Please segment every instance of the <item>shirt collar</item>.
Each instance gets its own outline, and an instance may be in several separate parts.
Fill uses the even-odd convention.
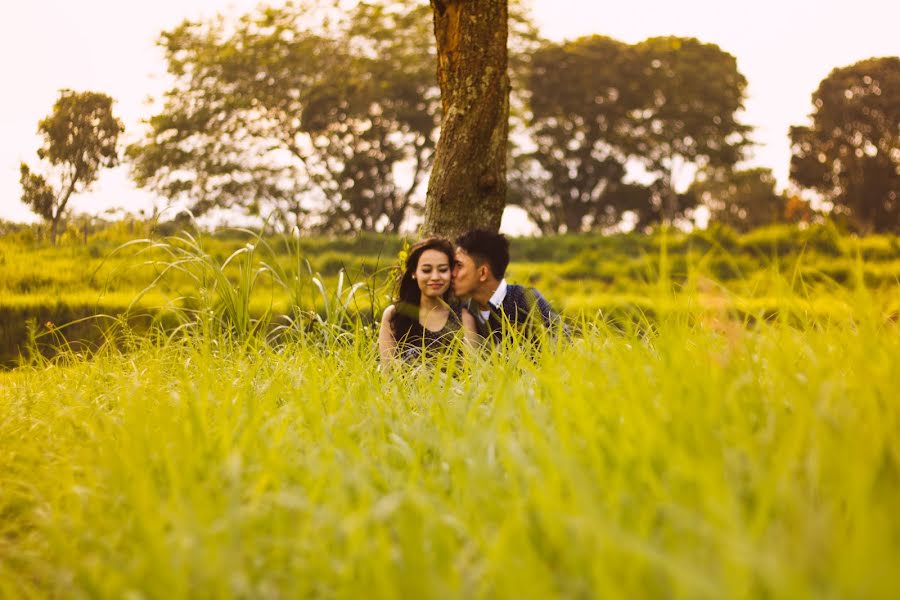
[[[499,308],[505,298],[507,291],[507,283],[504,277],[500,282],[497,288],[489,300],[489,305],[495,308]]]

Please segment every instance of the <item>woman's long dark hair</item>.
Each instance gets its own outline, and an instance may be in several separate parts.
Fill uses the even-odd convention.
[[[421,291],[414,277],[420,257],[427,250],[436,250],[446,255],[452,270],[455,258],[453,245],[449,240],[437,237],[431,237],[418,242],[411,247],[407,256],[404,270],[399,279],[397,295],[394,303],[395,309],[391,323],[397,340],[401,340],[407,337],[411,331],[422,327],[419,323],[419,307],[421,300]],[[452,296],[450,288],[441,297],[446,302],[452,305]]]

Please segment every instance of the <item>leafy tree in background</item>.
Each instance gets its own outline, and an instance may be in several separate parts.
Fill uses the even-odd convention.
[[[260,86],[279,84],[269,76],[273,63],[294,66],[297,79],[316,67],[313,51],[318,45],[331,57],[328,41],[306,36],[283,57],[272,56],[276,51],[258,40],[261,30],[290,37],[295,23],[282,12],[269,11],[261,15],[245,15],[231,37],[226,32],[230,25],[221,17],[209,22],[185,22],[160,36],[159,44],[164,50],[168,70],[174,85],[164,94],[162,111],[147,120],[148,129],[143,140],[128,147],[133,178],[139,187],[147,188],[171,200],[182,200],[197,216],[215,208],[239,208],[254,213],[274,211],[278,220],[304,225],[307,210],[300,200],[309,180],[275,135],[277,125],[264,117],[265,111],[258,100],[244,91],[248,71],[257,71],[261,78]],[[246,42],[254,45],[247,51]]]
[[[113,99],[103,93],[62,90],[51,114],[39,122],[38,131],[45,141],[37,153],[39,158],[48,161],[58,184],[53,185],[42,175],[35,173],[24,161],[20,166],[20,181],[23,191],[21,200],[50,224],[50,236],[52,244],[56,243],[60,223],[66,213],[68,202],[73,194],[87,191],[96,180],[100,169],[115,166],[118,162],[117,138],[124,128],[120,120],[113,115],[112,109]]]
[[[653,206],[643,214],[643,221],[661,220],[670,222],[691,206],[684,204],[690,197],[676,194],[673,180],[687,168],[731,168],[744,157],[744,151],[750,143],[748,136],[751,128],[738,122],[737,117],[743,105],[747,81],[738,70],[735,58],[714,44],[703,43],[693,38],[657,37],[648,39],[634,46],[643,70],[632,75],[644,87],[640,95],[643,100],[633,111],[632,135],[635,142],[635,158],[642,162],[647,170],[658,177],[654,186]]]
[[[727,168],[741,157],[748,129],[735,121],[746,83],[729,54],[693,39],[655,38],[633,47],[597,35],[561,46],[535,44],[536,36],[521,2],[434,0],[429,6],[415,0],[363,2],[349,12],[338,12],[321,0],[278,8],[262,8],[232,24],[224,21],[186,22],[161,38],[174,83],[143,141],[129,148],[135,181],[170,198],[186,200],[196,214],[217,207],[237,207],[254,214],[274,215],[277,222],[333,232],[369,230],[396,231],[414,208],[421,182],[431,170],[423,231],[449,234],[473,227],[498,227],[506,200],[509,112],[526,125],[536,148],[514,149],[509,200],[524,207],[543,231],[575,231],[616,225],[626,211],[634,214],[643,226],[684,215],[691,207],[691,194],[674,194],[672,173],[682,167]],[[625,182],[626,169],[640,161],[649,173],[649,186]],[[440,114],[444,116],[442,152],[434,146]],[[528,83],[509,98],[509,81]],[[437,43],[436,57],[429,37],[432,22]],[[513,50],[507,75],[507,40]]]
[[[834,214],[847,218],[854,227],[863,232],[900,232],[900,57],[884,57],[865,60],[849,66],[833,70],[821,83],[811,97],[814,107],[811,126],[796,126],[789,129],[792,144],[791,177],[799,185],[817,190],[834,205]]]
[[[643,187],[623,183],[626,162],[631,151],[630,113],[638,103],[640,90],[633,76],[637,68],[637,58],[631,46],[608,37],[592,36],[561,44],[547,42],[533,53],[531,73],[528,81],[531,115],[528,132],[535,146],[533,150],[516,156],[510,178],[512,202],[520,205],[543,232],[575,232],[614,225],[621,220],[622,213],[649,201],[648,191]]]
[[[175,85],[166,93],[163,110],[148,121],[149,131],[143,141],[129,148],[135,182],[172,199],[186,200],[193,211],[201,213],[215,207],[239,207],[253,214],[273,215],[286,227],[294,224],[331,232],[370,230],[395,231],[411,209],[415,193],[433,161],[438,101],[432,62],[427,59],[428,7],[412,0],[397,2],[362,2],[347,14],[328,9],[327,2],[292,3],[280,8],[262,8],[231,25],[222,18],[207,22],[185,22],[160,38]]]
[[[347,161],[342,179],[343,217],[349,222],[356,222],[359,229],[374,230],[381,216],[388,218],[384,230],[396,232],[412,209],[422,208],[414,205],[415,197],[430,172],[434,160],[440,117],[440,99],[434,72],[434,51],[430,44],[422,46],[430,34],[429,6],[413,0],[399,2],[361,2],[353,15],[350,30],[352,44],[364,49],[364,56],[356,60],[355,83],[365,93],[357,94],[352,117],[360,124],[354,140],[333,135],[329,139],[346,139],[355,159]],[[348,148],[333,143],[329,148],[336,158],[349,155]],[[397,172],[399,165],[406,165],[407,183],[401,184]],[[340,124],[330,123],[329,128],[340,128]]]
[[[710,210],[710,220],[727,225],[737,231],[744,232],[754,228],[787,220],[787,199],[775,191],[776,179],[769,168],[754,168],[745,170],[733,171],[729,169],[709,170],[701,172],[687,191],[687,195],[692,196],[692,203],[705,205]]]
[[[634,46],[602,36],[592,36],[561,44],[548,43],[534,53],[532,74],[529,80],[531,115],[529,132],[535,149],[515,156],[511,176],[511,196],[545,232],[579,231],[616,225],[625,213],[632,213],[640,228],[686,216],[696,203],[696,195],[675,193],[673,180],[678,170],[703,168],[728,171],[743,155],[749,129],[735,120],[742,103],[746,81],[737,70],[734,58],[715,46],[689,38],[652,38]]]

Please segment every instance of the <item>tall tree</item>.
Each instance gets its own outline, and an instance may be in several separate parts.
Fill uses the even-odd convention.
[[[420,40],[427,35],[428,7],[412,0],[363,2],[345,14],[328,9],[327,2],[314,0],[278,8],[262,8],[231,24],[221,18],[208,22],[185,22],[161,38],[174,86],[166,93],[164,109],[150,120],[145,140],[129,148],[135,181],[168,197],[185,199],[197,211],[234,206],[265,215],[284,215],[287,227],[293,222],[327,231],[396,230],[408,214],[433,157],[437,123],[437,88]]]
[[[59,225],[65,214],[69,200],[73,194],[87,191],[96,180],[101,168],[115,166],[118,161],[117,140],[124,128],[120,120],[113,115],[112,109],[113,99],[107,95],[95,92],[78,92],[63,89],[54,105],[52,113],[38,123],[38,131],[44,141],[37,153],[39,158],[47,161],[56,180],[56,185],[49,182],[43,175],[36,173],[23,161],[20,166],[20,180],[23,191],[21,200],[50,224],[51,243],[56,243]]]
[[[440,102],[433,67],[434,49],[423,52],[422,40],[428,36],[428,6],[416,0],[386,2],[380,0],[360,3],[352,15],[348,36],[360,55],[356,62],[356,104],[352,105],[354,117],[362,124],[350,146],[366,150],[343,151],[343,155],[352,157],[345,161],[343,180],[352,184],[342,190],[346,219],[355,220],[359,229],[397,231],[412,209],[419,210],[417,195],[432,166],[440,118]],[[333,142],[328,148],[333,152],[343,150]],[[405,167],[405,179],[400,176],[398,165]]]
[[[543,231],[574,231],[614,226],[629,212],[639,228],[688,216],[695,205],[695,195],[675,192],[676,182],[702,167],[718,171],[731,168],[743,154],[749,128],[736,121],[746,82],[737,70],[735,60],[716,46],[682,38],[653,38],[633,46],[603,36],[592,36],[561,44],[548,44],[534,53],[532,74],[529,80],[532,152],[515,155],[510,180],[512,201],[522,206]]]
[[[811,126],[796,126],[789,129],[792,145],[791,178],[800,185],[817,190],[834,205],[833,214],[845,216],[859,231],[887,231],[900,232],[900,56],[867,59],[846,67],[835,69],[822,81],[811,97],[814,106]]]
[[[522,207],[543,232],[574,232],[614,225],[620,221],[623,212],[648,199],[648,190],[640,186],[625,184],[626,162],[632,152],[631,114],[640,101],[640,89],[633,74],[640,69],[632,46],[604,36],[592,36],[561,44],[547,43],[533,53],[531,71],[527,83],[530,101],[531,115],[528,132],[535,146],[533,150],[515,157],[514,168],[510,174],[511,200]]]
[[[730,168],[743,158],[745,149],[750,143],[748,136],[751,128],[738,122],[738,113],[742,109],[747,81],[738,70],[735,58],[714,44],[703,43],[693,38],[655,37],[637,44],[635,48],[641,58],[642,72],[634,74],[644,86],[643,102],[633,113],[633,133],[636,143],[636,156],[650,172],[658,176],[654,201],[663,220],[670,221],[679,213],[679,197],[675,189],[675,178],[687,169],[706,168]]]
[[[509,112],[508,39],[508,0],[430,0],[437,51],[437,78],[440,87],[443,119],[426,198],[424,232],[452,235],[474,227],[498,229],[506,200],[506,168]]]

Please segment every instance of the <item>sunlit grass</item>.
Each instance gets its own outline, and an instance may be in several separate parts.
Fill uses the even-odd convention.
[[[106,257],[111,274],[102,288],[53,288],[61,301],[110,313],[96,321],[111,324],[90,349],[67,344],[65,323],[38,324],[34,345],[57,343],[61,351],[47,359],[33,347],[16,370],[0,372],[0,597],[167,598],[435,598],[758,598],[893,598],[900,587],[900,435],[900,395],[897,391],[900,300],[897,285],[867,285],[867,262],[843,256],[839,280],[799,259],[785,265],[777,258],[734,282],[716,280],[705,256],[674,257],[662,246],[656,264],[643,262],[631,288],[593,287],[547,265],[536,284],[568,315],[575,334],[550,340],[538,351],[520,338],[497,350],[390,371],[377,363],[373,319],[390,295],[386,277],[355,281],[343,273],[318,274],[296,239],[278,251],[261,239],[227,250],[189,236],[145,243],[137,254]],[[140,336],[119,313],[167,311],[167,325]],[[3,309],[24,316],[43,305],[35,292],[22,292]],[[19,258],[5,263],[8,285],[28,280]]]
[[[264,343],[198,336],[152,343],[124,355],[110,348],[93,358],[21,368],[0,378],[0,593],[8,597],[482,597],[486,598],[607,597],[893,597],[900,583],[895,567],[900,561],[900,399],[895,388],[900,337],[893,321],[868,317],[882,312],[857,305],[861,319],[803,324],[774,321],[745,326],[732,320],[671,318],[646,331],[590,322],[570,341],[549,347],[534,360],[523,349],[485,355],[449,371],[415,368],[389,375],[379,371],[371,329],[328,340],[301,336],[276,349]]]

